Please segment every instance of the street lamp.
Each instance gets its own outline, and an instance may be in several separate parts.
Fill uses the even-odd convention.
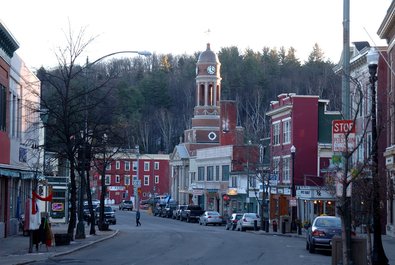
[[[296,148],[293,144],[290,149],[291,154],[292,158],[292,184],[291,189],[292,203],[291,210],[292,218],[291,216],[292,225],[292,229],[294,229],[296,224],[295,223],[295,218],[297,214],[297,209],[295,205],[296,192],[295,185],[295,158]]]
[[[371,167],[373,186],[373,229],[374,237],[372,255],[372,265],[379,265],[388,264],[388,260],[385,254],[384,249],[382,243],[381,234],[382,230],[381,226],[380,185],[380,180],[378,172],[378,139],[377,135],[376,114],[376,89],[375,84],[377,80],[377,71],[379,55],[378,51],[374,48],[371,48],[366,56],[370,75],[369,80],[371,87],[371,124],[372,136]]]
[[[83,189],[85,182],[85,170],[83,170],[81,175],[80,190],[80,196],[78,216],[78,220],[75,238],[78,239],[85,239],[85,231],[83,219]],[[89,63],[87,58],[85,68],[84,66],[85,71],[97,63],[106,58],[110,57],[114,55],[126,53],[133,53],[145,56],[149,56],[152,54],[147,51],[132,51],[126,50],[128,51],[121,51],[115,52],[105,55],[90,63]],[[83,157],[82,156],[83,163],[85,168],[86,158],[86,135],[88,131],[88,118],[87,107],[85,110],[84,125],[83,146],[83,153],[82,151]],[[89,106],[88,105],[88,93],[85,93],[85,107]],[[104,209],[103,205],[100,209]],[[101,213],[101,220],[103,215]],[[87,90],[87,84],[85,88]]]

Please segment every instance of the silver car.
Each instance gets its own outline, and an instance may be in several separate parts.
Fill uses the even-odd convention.
[[[244,213],[243,215],[237,223],[236,228],[237,231],[245,231],[248,229],[253,230],[255,227],[255,222],[256,220],[258,230],[260,227],[260,216],[256,213]]]
[[[217,225],[222,225],[223,223],[223,217],[216,211],[205,211],[199,218],[199,224],[207,226],[209,224]]]

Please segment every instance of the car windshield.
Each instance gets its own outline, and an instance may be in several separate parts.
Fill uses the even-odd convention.
[[[340,218],[320,218],[316,220],[315,226],[322,227],[341,227],[341,223]]]
[[[219,213],[217,212],[207,212],[207,215],[219,215]]]
[[[124,201],[124,204],[132,204],[132,201]]]
[[[112,212],[113,211],[111,206],[105,206],[104,208],[104,212]],[[98,213],[100,211],[100,207],[97,207],[96,210]]]
[[[259,218],[259,216],[255,214],[246,214],[245,217],[248,218]]]

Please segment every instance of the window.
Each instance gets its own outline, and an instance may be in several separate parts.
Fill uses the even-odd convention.
[[[111,170],[111,164],[112,163],[108,162],[107,161],[106,170]]]
[[[133,171],[137,171],[138,167],[138,162],[136,161],[134,161],[132,162],[133,166]]]
[[[120,175],[116,175],[115,178],[115,183],[120,183]]]
[[[282,174],[282,181],[285,182],[289,183],[290,181],[290,160],[291,162],[290,156],[285,156],[287,157],[283,157]]]
[[[155,177],[155,184],[159,184],[159,177],[157,174]]]
[[[191,182],[195,182],[196,176],[196,172],[192,172],[190,173],[191,175]]]
[[[216,171],[215,175],[216,177],[216,181],[219,181],[220,171],[220,167],[218,166],[216,166]]]
[[[111,183],[111,175],[106,175],[105,178],[105,185],[110,185]]]
[[[133,175],[133,181],[139,180],[137,179],[139,178],[135,175]]]
[[[273,145],[279,145],[280,143],[280,124],[278,121],[277,123],[273,123],[272,128],[273,126]]]
[[[273,175],[271,179],[274,180],[279,180],[279,169],[280,157],[273,157],[273,161],[272,170]]]
[[[367,134],[366,145],[366,153],[367,157],[370,157],[372,150],[372,134],[370,133]]]
[[[231,188],[237,188],[237,178],[239,177],[235,176],[231,176]]]
[[[128,185],[129,187],[130,183],[130,175],[125,175],[124,180],[124,185]]]
[[[149,162],[144,162],[144,171],[149,171],[150,169],[150,162],[148,161]]]
[[[287,144],[291,142],[291,120],[289,119],[283,121],[283,144]]]
[[[124,164],[124,170],[126,171],[130,171],[130,161],[125,161]]]
[[[146,176],[145,174],[144,179],[144,186],[148,186],[149,184],[149,176]]]
[[[159,170],[159,162],[154,162],[154,168],[155,170]]]
[[[229,174],[230,170],[229,169],[229,165],[222,165],[222,181],[229,181]]]
[[[364,159],[364,147],[363,143],[361,144],[360,144],[356,153],[357,153],[356,156],[356,161],[358,162],[362,162]],[[362,136],[356,136],[356,142],[357,146],[362,140],[363,142],[363,138],[360,137]]]
[[[213,181],[214,179],[214,167],[212,166],[207,166],[207,181]]]
[[[367,92],[365,98],[366,102],[365,106],[366,104],[366,115],[369,115],[371,112],[372,104],[372,100],[371,100],[372,98],[371,93],[372,93],[370,88],[370,84],[367,84],[365,91]]]
[[[0,131],[6,131],[6,126],[7,108],[7,102],[6,97],[7,99],[6,87],[0,84]]]
[[[116,161],[116,169],[120,169],[120,161]]]
[[[204,176],[204,167],[198,167],[198,181],[204,181],[205,177]]]
[[[257,183],[256,179],[257,178],[253,176],[249,176],[249,187],[254,188],[256,188]]]

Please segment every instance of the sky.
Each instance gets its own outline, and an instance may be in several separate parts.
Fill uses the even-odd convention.
[[[316,42],[323,50],[325,58],[335,63],[339,62],[343,45],[343,0],[200,0],[196,1],[186,0],[110,0],[14,0],[2,2],[0,19],[19,43],[17,53],[29,67],[35,70],[42,66],[53,67],[57,65],[55,53],[59,48],[66,48],[66,35],[70,28],[76,34],[84,28],[84,39],[95,38],[80,57],[82,63],[88,58],[93,61],[109,53],[126,50],[140,51],[145,49],[151,53],[181,55],[205,51],[207,41],[211,43],[211,49],[217,53],[222,47],[237,46],[242,54],[245,49],[261,51],[263,47],[276,48],[295,48],[297,57],[303,63],[312,51]],[[350,42],[359,41],[368,41],[372,45],[386,45],[386,42],[378,37],[377,32],[391,3],[391,0],[350,0]]]

